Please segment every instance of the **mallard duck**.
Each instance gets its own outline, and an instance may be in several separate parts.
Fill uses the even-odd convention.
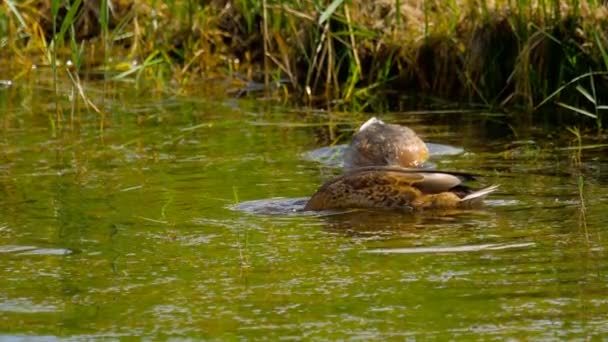
[[[351,142],[344,153],[344,169],[349,170],[360,167],[373,166],[386,166],[417,167],[421,166],[428,158],[429,153],[426,144],[418,137],[414,131],[407,127],[393,124],[387,124],[377,118],[373,117],[360,127],[353,137]]]
[[[475,178],[471,175],[464,173],[427,170],[406,169],[395,167],[364,167],[348,172],[323,184],[306,204],[304,210],[319,210],[349,208],[372,208],[408,210],[472,208],[479,206],[485,197],[497,189],[497,184],[477,190],[471,189],[461,183]]]

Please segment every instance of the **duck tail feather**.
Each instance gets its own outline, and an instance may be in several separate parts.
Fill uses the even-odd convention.
[[[481,203],[486,196],[495,191],[499,188],[499,185],[492,185],[487,187],[486,187],[473,192],[469,194],[461,199],[461,203],[468,205],[476,205]]]

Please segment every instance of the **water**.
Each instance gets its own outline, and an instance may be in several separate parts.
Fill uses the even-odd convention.
[[[109,113],[101,132],[99,115],[79,107],[71,130],[69,104],[61,102],[66,122],[54,138],[48,116],[55,114],[48,90],[15,86],[0,91],[0,340],[17,340],[26,336],[35,340],[143,337],[153,339],[177,338],[226,339],[402,339],[410,337],[441,339],[587,339],[608,334],[607,183],[605,150],[584,150],[581,165],[574,163],[571,138],[546,138],[543,131],[520,132],[516,139],[500,117],[467,114],[465,119],[442,115],[379,115],[386,120],[410,125],[428,141],[449,149],[433,153],[432,167],[483,174],[479,185],[502,184],[483,210],[408,215],[360,210],[329,213],[300,213],[292,211],[324,181],[340,172],[333,162],[317,156],[316,149],[347,142],[349,134],[366,118],[363,114],[308,112],[248,100],[141,97],[124,89],[94,100]]]

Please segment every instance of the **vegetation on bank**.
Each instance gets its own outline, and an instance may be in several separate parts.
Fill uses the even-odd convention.
[[[564,116],[601,127],[608,108],[608,10],[602,1],[584,0],[381,0],[377,1],[209,0],[196,1],[112,0],[4,0],[0,6],[0,68],[4,79],[17,80],[26,76],[33,66],[52,68],[55,79],[64,78],[76,83],[88,78],[140,81],[152,79],[155,86],[187,93],[195,81],[214,79],[232,80],[234,89],[241,92],[263,89],[276,95],[318,105],[321,100],[332,105],[349,104],[363,110],[380,98],[391,104],[405,95],[431,97],[491,108],[517,109],[515,113],[533,113],[551,107],[550,118],[563,119],[554,109],[563,109]]]

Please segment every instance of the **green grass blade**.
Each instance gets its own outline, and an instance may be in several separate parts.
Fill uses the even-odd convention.
[[[112,77],[113,80],[119,80],[123,79],[132,74],[140,71],[146,68],[163,62],[163,60],[159,58],[137,66]]]
[[[604,63],[606,70],[608,70],[608,55],[600,38],[597,31],[594,31],[594,35],[595,37],[596,43],[600,51],[602,59]]]
[[[574,88],[592,103],[592,104],[596,105],[596,101],[594,97],[584,88],[580,85],[578,85]]]
[[[596,75],[608,75],[608,72],[603,71],[601,72],[591,72],[585,73],[574,78],[569,81],[565,84],[561,86],[556,90],[544,99],[537,105],[533,108],[536,110],[545,104],[558,95],[565,89],[573,84],[586,77],[588,77]]]
[[[71,4],[69,9],[61,25],[60,30],[57,35],[59,38],[59,40],[63,40],[63,38],[68,28],[74,24],[74,20],[78,10],[80,7],[82,0],[77,0],[72,4]]]
[[[326,21],[330,18],[335,11],[344,1],[345,0],[334,0],[325,10],[321,15],[318,22],[319,25],[323,24]]]
[[[564,151],[573,150],[586,150],[599,149],[603,149],[608,148],[608,144],[590,144],[592,145],[574,146],[564,147],[557,149],[560,150]]]
[[[12,0],[6,0],[6,3],[11,11],[15,16],[19,22],[21,27],[24,28],[28,27],[25,21],[16,7]]]
[[[557,106],[558,105],[562,107],[573,111],[586,116],[590,117],[594,119],[598,119],[596,115],[585,110],[580,108],[577,108],[573,106],[561,102],[557,102]]]

